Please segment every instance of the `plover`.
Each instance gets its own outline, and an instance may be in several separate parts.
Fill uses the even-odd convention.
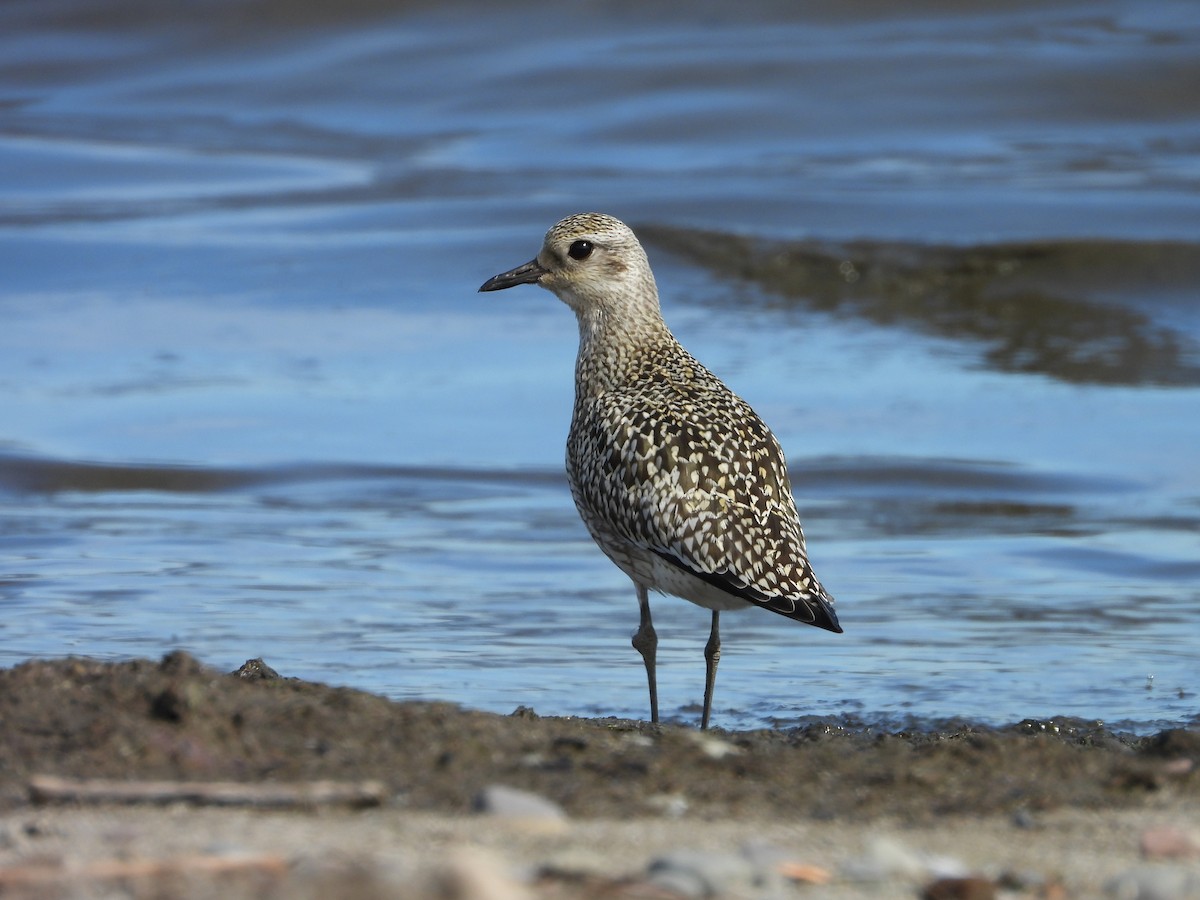
[[[652,722],[657,722],[656,649],[648,592],[654,590],[683,598],[712,611],[710,636],[705,648],[706,672],[701,728],[708,728],[720,648],[719,613],[754,606],[838,633],[842,632],[830,597],[811,569],[783,453],[777,440],[753,409],[682,348],[662,318],[656,284],[645,252],[630,227],[609,215],[589,213],[567,217],[549,229],[536,259],[487,280],[479,291],[492,291],[533,283],[554,292],[577,316],[580,337],[575,376],[575,402],[567,444],[566,467],[573,498],[588,531],[605,554],[635,582],[641,621],[631,643],[642,654],[647,674]]]

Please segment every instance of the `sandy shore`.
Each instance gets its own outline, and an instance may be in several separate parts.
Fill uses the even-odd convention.
[[[165,882],[181,895],[267,896],[447,896],[514,897],[546,895],[671,896],[652,889],[651,863],[681,851],[702,852],[712,860],[741,857],[747,845],[779,863],[774,867],[724,865],[723,893],[732,896],[799,896],[829,898],[913,897],[939,876],[963,870],[1009,886],[1011,896],[1101,897],[1112,880],[1144,869],[1191,869],[1200,881],[1197,862],[1145,862],[1139,849],[1142,834],[1166,824],[1195,830],[1200,824],[1194,804],[1175,802],[1144,809],[1111,811],[1059,810],[1018,826],[1008,816],[953,817],[918,827],[889,817],[872,823],[634,818],[626,820],[574,819],[553,828],[532,823],[391,808],[365,811],[274,812],[182,806],[25,809],[0,816],[0,860],[7,871],[38,864],[61,874],[39,884],[67,895],[105,895],[99,887],[119,883],[136,896],[159,895]],[[88,874],[88,865],[112,859],[174,861],[180,866],[173,872],[98,881]],[[188,868],[186,861],[213,854],[254,864],[220,873]],[[787,879],[791,865],[809,865],[829,873],[830,883],[814,884]]]
[[[1085,723],[1029,721],[1005,730],[964,726],[936,732],[880,734],[830,725],[788,732],[713,732],[633,722],[491,715],[442,704],[398,704],[368,694],[279,678],[245,678],[208,671],[183,653],[162,660],[109,664],[83,659],[28,663],[0,673],[0,896],[364,897],[691,896],[918,897],[1105,897],[1200,897],[1200,733],[1176,730],[1134,740]],[[379,795],[365,809],[312,802],[288,809],[216,807],[193,801],[128,804],[31,801],[29,785],[38,775],[183,784],[307,785],[318,779],[378,785]]]

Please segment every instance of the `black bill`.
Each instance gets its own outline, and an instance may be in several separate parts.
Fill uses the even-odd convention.
[[[503,273],[497,275],[489,279],[479,288],[480,292],[500,290],[523,284],[537,283],[546,272],[536,259]]]

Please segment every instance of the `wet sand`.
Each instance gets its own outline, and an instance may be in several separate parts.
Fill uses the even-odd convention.
[[[0,893],[18,883],[37,896],[102,896],[115,882],[133,896],[330,896],[671,896],[650,865],[658,858],[698,853],[720,893],[733,895],[914,896],[939,876],[974,873],[986,877],[987,890],[1006,883],[1014,896],[1099,896],[1110,879],[1148,868],[1200,879],[1192,837],[1200,827],[1200,732],[1173,730],[1138,738],[1073,720],[1029,721],[1002,730],[968,726],[898,733],[817,723],[794,731],[699,732],[689,727],[618,720],[541,717],[526,709],[505,717],[436,703],[396,703],[370,694],[284,678],[218,673],[177,652],[157,661],[106,663],[83,658],[23,664],[0,672]],[[215,808],[192,802],[129,805],[31,801],[28,784],[37,776],[262,784],[379,781],[384,802],[359,809],[315,804],[292,809]],[[477,812],[477,797],[497,784],[529,792],[562,809],[562,816],[503,808]],[[114,875],[94,867],[115,860],[156,861],[160,869]],[[1141,842],[1164,829],[1184,846],[1154,850],[1145,861]],[[225,870],[195,861],[234,860]]]

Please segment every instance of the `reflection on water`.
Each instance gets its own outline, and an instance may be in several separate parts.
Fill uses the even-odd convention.
[[[1157,323],[1139,309],[1091,298],[1108,274],[1121,280],[1123,293],[1137,304],[1139,291],[1171,294],[1180,305],[1195,303],[1189,294],[1200,281],[1200,246],[1171,243],[1148,244],[1054,241],[959,248],[862,241],[837,245],[821,242],[781,242],[713,232],[651,226],[638,229],[646,239],[724,277],[734,277],[764,287],[772,307],[785,303],[984,344],[984,362],[1001,371],[1042,374],[1066,381],[1088,384],[1200,386],[1200,345],[1188,333]]]
[[[553,476],[530,472],[507,472],[499,477],[496,472],[416,466],[378,466],[323,464],[299,464],[251,469],[222,469],[189,465],[112,464],[65,461],[0,454],[0,490],[17,495],[55,495],[67,492],[98,493],[129,492],[209,493],[294,483],[394,479],[435,482],[443,480],[465,483],[500,479],[513,484],[565,483],[565,475]]]

